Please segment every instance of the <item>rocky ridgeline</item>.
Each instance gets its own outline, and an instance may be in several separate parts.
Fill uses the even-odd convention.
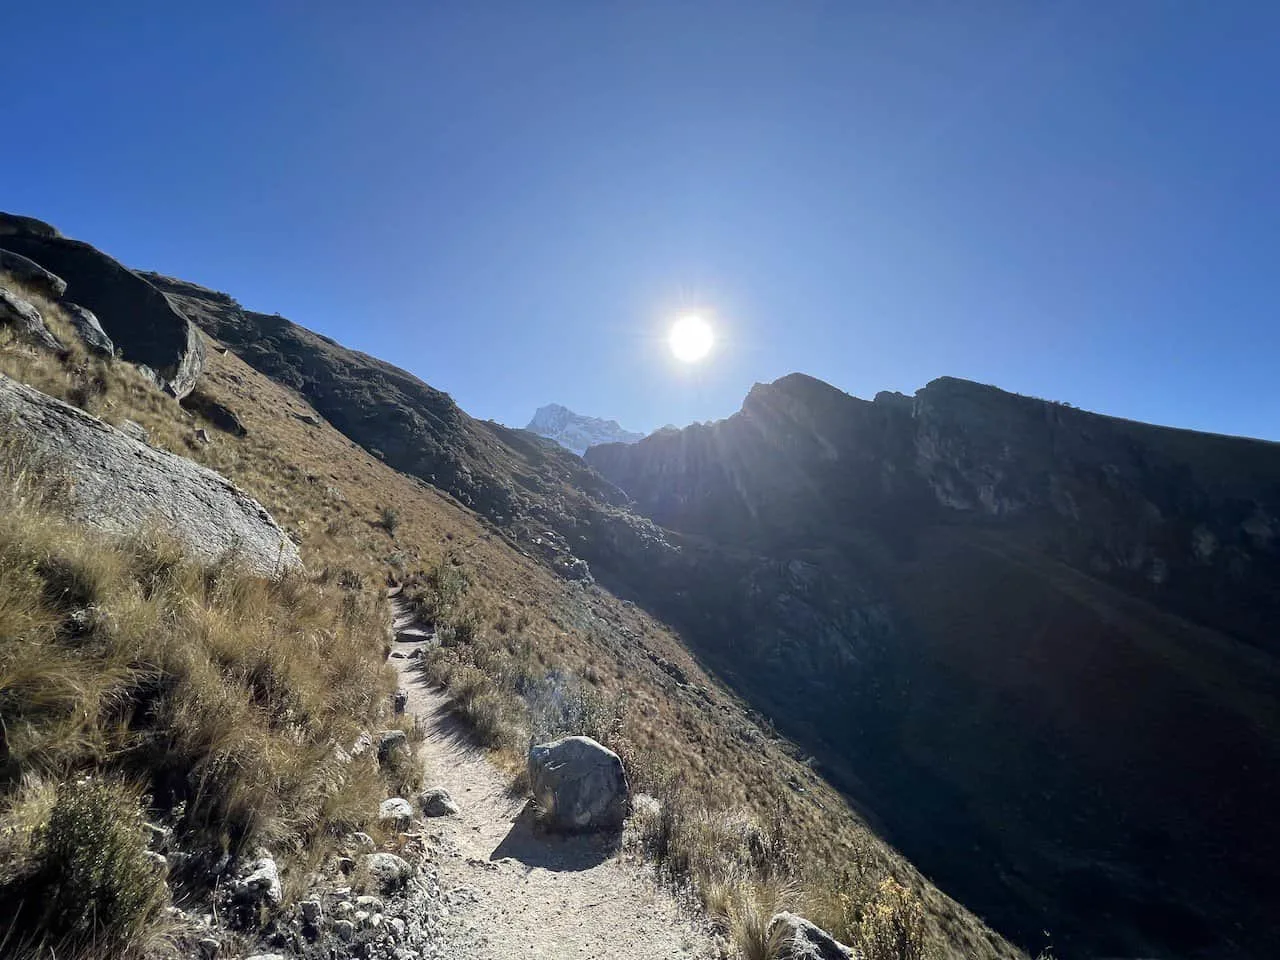
[[[633,497],[633,510],[652,519],[677,553],[649,558],[619,537],[616,559],[579,546],[599,583],[624,586],[683,633],[700,656],[820,761],[825,776],[884,822],[899,849],[938,884],[1032,953],[1048,928],[1058,949],[1069,955],[1189,955],[1229,930],[1241,930],[1241,956],[1275,955],[1262,888],[1280,886],[1280,830],[1257,798],[1280,777],[1275,699],[1280,613],[1280,444],[1140,424],[955,378],[937,378],[912,396],[883,392],[865,401],[803,374],[752,387],[740,411],[725,420],[588,450],[585,462]],[[1104,926],[1081,903],[1103,890],[1112,913]]]
[[[198,330],[170,306],[165,296],[140,276],[87,243],[64,237],[53,227],[29,217],[0,213],[0,268],[22,284],[57,302],[69,291],[74,302],[61,301],[70,320],[91,350],[110,353],[118,348],[123,358],[149,373],[158,385],[179,399],[192,391],[205,363],[204,345]],[[58,340],[33,332],[42,345],[56,350]],[[14,309],[0,302],[0,321]],[[21,325],[30,332],[31,324],[25,320]]]

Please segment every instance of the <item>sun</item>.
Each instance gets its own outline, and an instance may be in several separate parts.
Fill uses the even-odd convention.
[[[668,341],[672,354],[679,360],[685,363],[695,363],[706,357],[714,344],[714,334],[709,324],[698,315],[685,315],[676,320],[672,326],[668,335]]]

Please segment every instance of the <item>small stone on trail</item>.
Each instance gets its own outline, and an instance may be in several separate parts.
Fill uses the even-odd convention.
[[[413,816],[413,808],[404,798],[389,798],[381,803],[379,810],[379,820],[383,822],[392,822],[398,826],[408,826]]]
[[[265,901],[273,905],[279,905],[282,898],[282,889],[276,864],[270,857],[263,857],[249,864],[247,871],[232,889],[235,899],[241,902],[254,903]]]
[[[418,802],[424,814],[429,817],[437,817],[458,814],[461,810],[444,788],[433,788],[422,793],[418,798]]]
[[[401,748],[407,749],[408,745],[407,733],[402,730],[388,730],[381,732],[378,736],[378,758],[380,762],[385,762],[394,750]]]
[[[372,850],[376,849],[376,844],[372,837],[364,832],[354,832],[350,837],[351,843],[358,849],[373,851]]]
[[[383,852],[367,855],[364,861],[367,871],[379,889],[385,893],[391,893],[403,886],[413,875],[413,868],[408,862],[395,854]]]
[[[307,923],[314,924],[318,922],[322,914],[322,906],[320,900],[308,900],[299,902],[299,907],[303,918]]]
[[[336,921],[333,925],[333,933],[340,939],[344,941],[349,941],[354,937],[356,928],[354,923],[349,920],[344,919]]]

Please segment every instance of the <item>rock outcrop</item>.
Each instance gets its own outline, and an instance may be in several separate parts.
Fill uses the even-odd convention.
[[[0,432],[8,440],[23,444],[30,454],[47,460],[50,470],[68,480],[71,512],[79,519],[112,534],[132,534],[152,527],[177,538],[194,556],[210,562],[233,553],[245,567],[267,577],[301,566],[298,549],[262,506],[221,475],[191,461],[135,440],[93,416],[0,374]]]
[[[59,305],[68,320],[84,344],[93,352],[106,357],[112,357],[115,352],[115,346],[103,329],[95,314],[91,311],[77,304],[63,300]]]
[[[47,239],[61,237],[59,231],[50,224],[32,217],[0,212],[0,237],[18,235],[39,237]]]
[[[25,286],[51,299],[57,299],[65,293],[67,285],[66,281],[28,258],[12,251],[0,247],[0,271],[6,272]]]
[[[528,768],[533,796],[543,823],[551,829],[572,832],[619,828],[629,813],[630,789],[622,762],[618,755],[589,737],[575,736],[531,747],[528,757]]]
[[[42,228],[37,221],[5,214],[0,219],[7,233],[1,234],[4,249],[19,254],[65,280],[72,299],[92,311],[126,360],[152,369],[166,390],[180,398],[192,391],[206,359],[199,331],[170,305],[163,293],[109,256],[86,243],[66,238]]]
[[[32,305],[7,289],[0,288],[0,325],[7,325],[14,328],[20,338],[43,348],[53,350],[61,349],[62,345],[47,327],[40,312]]]

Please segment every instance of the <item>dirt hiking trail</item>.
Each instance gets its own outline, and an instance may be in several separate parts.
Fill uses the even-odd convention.
[[[451,715],[446,697],[420,677],[412,651],[435,641],[428,631],[415,624],[407,605],[393,594],[396,634],[392,661],[408,694],[406,713],[413,715],[426,734],[421,749],[426,788],[444,787],[459,807],[460,814],[428,820],[429,832],[440,837],[439,883],[448,909],[443,956],[476,960],[539,958],[550,960],[668,960],[675,958],[710,958],[718,955],[710,936],[654,880],[652,869],[620,852],[616,841],[604,835],[560,836],[538,830],[525,798],[510,795],[505,778]]]

